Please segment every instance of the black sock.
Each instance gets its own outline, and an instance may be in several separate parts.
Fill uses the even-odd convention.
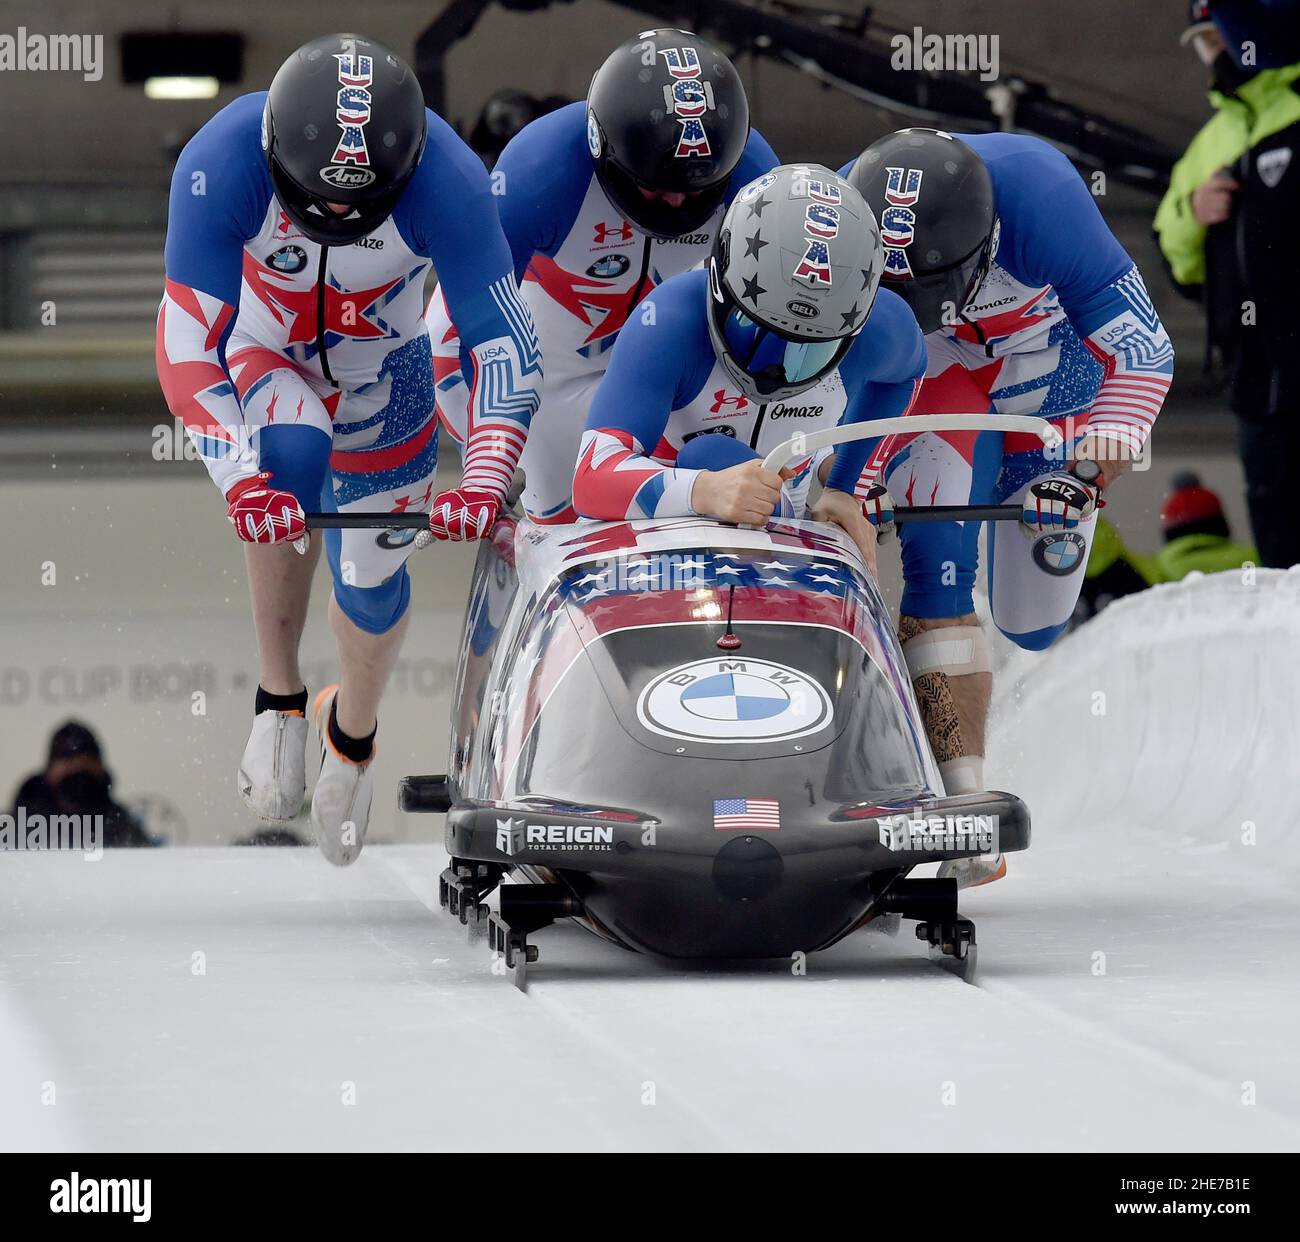
[[[338,723],[336,714],[337,694],[331,704],[327,728],[330,741],[337,751],[344,757],[356,763],[364,763],[370,759],[373,752],[373,745],[378,726],[363,738],[354,738],[343,732]]]
[[[268,710],[283,712],[295,712],[305,716],[308,696],[306,688],[297,694],[287,695],[276,695],[268,692],[258,684],[255,701],[255,715]]]

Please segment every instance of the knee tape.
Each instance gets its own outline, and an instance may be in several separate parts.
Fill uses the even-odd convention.
[[[975,788],[982,779],[982,763],[977,763],[975,771],[966,771],[971,765],[961,763],[969,758],[950,684],[950,677],[990,671],[989,647],[980,626],[960,625],[925,631],[918,629],[919,621],[906,615],[900,621],[902,649],[915,690],[925,729],[949,794]]]
[[[901,647],[912,681],[927,673],[938,672],[951,676],[991,672],[990,650],[986,636],[981,626],[959,625],[922,631],[904,640]]]

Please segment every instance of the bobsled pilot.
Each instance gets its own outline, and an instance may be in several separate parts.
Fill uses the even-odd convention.
[[[778,163],[769,145],[750,125],[746,94],[734,66],[716,46],[685,30],[654,30],[624,42],[597,69],[586,98],[530,123],[507,145],[492,173],[503,227],[525,298],[533,313],[547,365],[542,402],[523,452],[523,506],[535,523],[574,521],[571,497],[573,466],[590,404],[620,330],[646,293],[666,279],[706,260],[726,208],[741,187]],[[438,289],[430,301],[428,316],[442,423],[460,443],[474,430],[474,410],[467,410],[459,316]]]
[[[926,367],[924,341],[907,303],[879,287],[884,253],[876,221],[855,188],[820,165],[778,167],[743,188],[723,220],[707,269],[676,275],[650,294],[622,330],[588,416],[573,481],[574,507],[583,517],[609,519],[698,515],[759,526],[781,509],[802,517],[811,479],[811,460],[800,461],[778,475],[763,468],[761,457],[796,433],[905,413]],[[808,516],[840,524],[855,538],[873,568],[875,537],[852,493],[871,447],[866,440],[847,443],[818,463],[824,489]]]
[[[1134,263],[1106,226],[1092,196],[1068,159],[1040,139],[1006,133],[961,136],[915,128],[882,137],[843,171],[880,219],[886,257],[882,285],[904,297],[927,336],[928,368],[913,413],[1037,414],[1059,426],[1066,444],[1052,456],[1033,434],[953,432],[920,434],[881,447],[862,482],[874,484],[881,460],[888,497],[909,505],[1018,503],[1022,522],[988,524],[989,600],[993,621],[1017,646],[1043,650],[1065,630],[1078,599],[1100,498],[1142,449],[1172,381],[1173,349]],[[905,579],[899,634],[948,794],[982,790],[985,722],[991,690],[989,648],[973,606],[979,522],[908,525],[901,535]],[[944,865],[960,884],[984,882],[1004,874],[1005,864],[995,857]]]
[[[305,794],[306,695],[297,652],[321,541],[334,579],[329,611],[340,664],[340,685],[320,691],[314,713],[322,754],[310,819],[321,848],[332,863],[348,863],[360,852],[369,813],[378,704],[405,630],[410,591],[405,561],[410,549],[364,530],[330,531],[302,554],[306,509],[433,511],[430,532],[440,538],[479,537],[492,525],[513,465],[513,445],[537,403],[541,360],[483,166],[444,121],[427,110],[412,70],[388,48],[360,36],[316,38],[289,57],[267,91],[242,96],[214,116],[184,148],[173,175],[166,247],[166,290],[158,318],[157,367],[168,405],[185,426],[225,499],[229,518],[243,541],[261,666],[252,729],[238,772],[239,794],[262,820],[285,821],[298,814]],[[434,498],[437,440],[429,341],[423,319],[423,281],[432,261],[461,329],[477,436],[466,452],[463,487]]]

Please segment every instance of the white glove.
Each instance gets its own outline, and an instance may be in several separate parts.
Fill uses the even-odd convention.
[[[861,501],[863,514],[876,529],[878,542],[884,542],[895,532],[894,500],[886,486],[880,483],[874,483],[864,494]]]
[[[1038,534],[1046,531],[1075,528],[1097,510],[1100,493],[1099,489],[1064,471],[1058,471],[1037,480],[1029,488],[1022,502],[1021,523],[1030,534]]]

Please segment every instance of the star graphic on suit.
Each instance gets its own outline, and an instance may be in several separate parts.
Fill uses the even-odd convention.
[[[761,233],[756,231],[753,235],[746,240],[746,250],[745,257],[759,258],[759,250],[770,243],[761,240]]]
[[[372,318],[377,304],[401,282],[400,277],[375,287],[350,291],[328,284],[324,288],[324,329],[346,339],[361,340],[380,339],[397,335],[394,330]],[[318,332],[318,291],[314,289],[290,289],[273,282],[272,275],[259,265],[246,263],[244,273],[254,292],[282,325],[285,321],[284,311],[294,316],[286,344],[309,343],[315,340]]]
[[[757,217],[761,219],[762,212],[765,207],[770,204],[772,200],[768,199],[765,195],[761,195],[749,204],[749,214],[747,218],[750,219]]]
[[[744,290],[742,296],[749,299],[752,303],[756,305],[759,296],[767,292],[767,290],[760,286],[756,277],[743,277]]]

